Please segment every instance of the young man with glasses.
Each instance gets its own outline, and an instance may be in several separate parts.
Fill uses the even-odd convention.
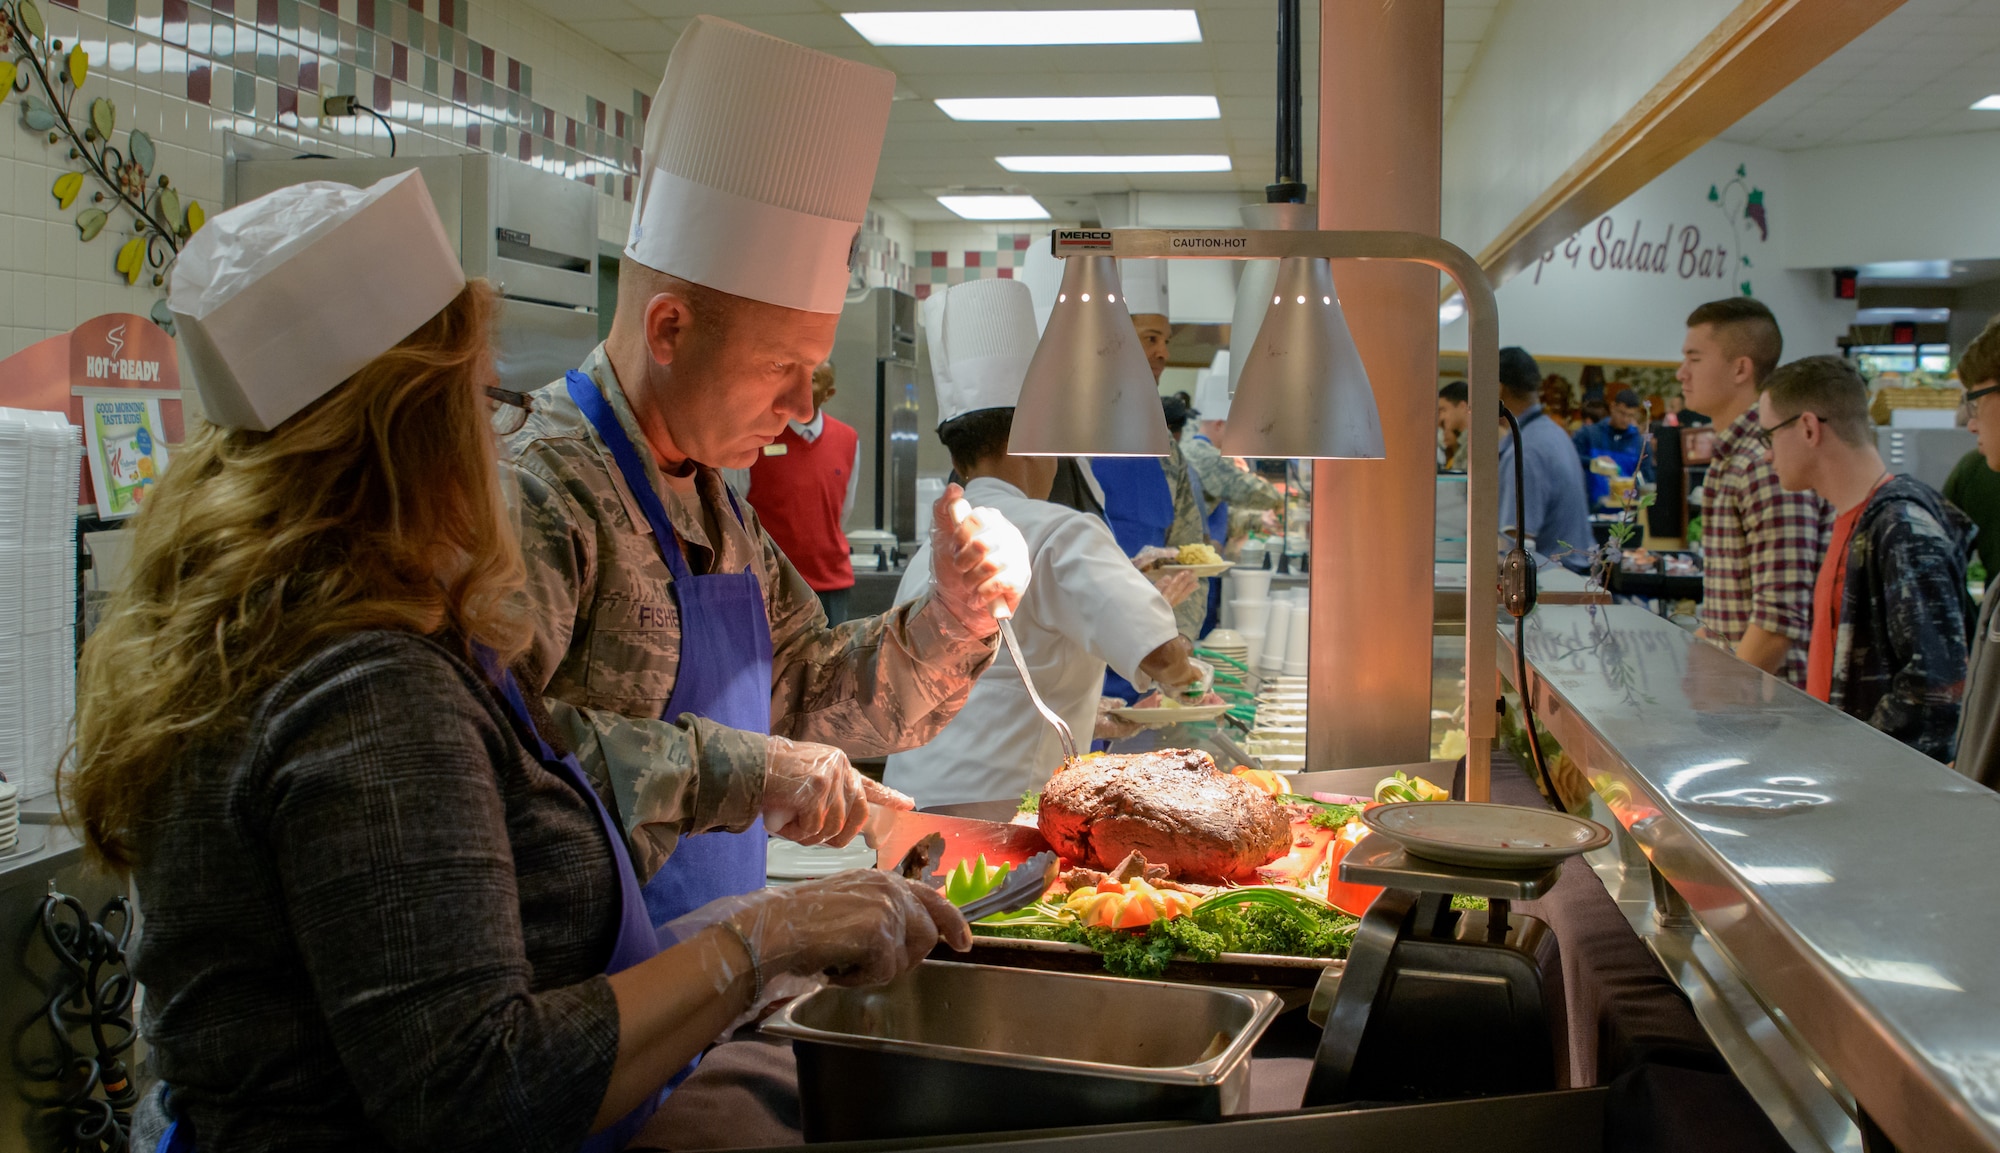
[[[1731,650],[1741,659],[1802,688],[1805,683],[1805,647],[1810,635],[1814,576],[1823,553],[1827,518],[1823,504],[1811,493],[1788,493],[1780,486],[1755,436],[1759,391],[1782,357],[1782,336],[1769,308],[1752,298],[1734,297],[1707,303],[1688,316],[1683,362],[1677,373],[1687,407],[1709,416],[1721,433],[1702,490],[1704,577],[1700,635]]]
[[[1829,503],[1836,514],[1814,591],[1806,686],[1809,693],[1940,761],[1950,760],[1965,680],[1967,601],[1964,586],[1971,523],[1935,490],[1913,477],[1889,474],[1876,447],[1866,384],[1852,366],[1837,356],[1813,356],[1785,365],[1770,375],[1760,401],[1756,434],[1781,486],[1788,492],[1812,491]]]
[[[1989,569],[1988,588],[1971,641],[1961,720],[1955,747],[1955,766],[1961,773],[1992,788],[2000,787],[2000,617],[1995,617],[2000,595],[1993,595],[1996,573]],[[1967,348],[1958,363],[1958,377],[1967,390],[1968,428],[1977,438],[1977,449],[1989,466],[2000,468],[2000,318],[1996,318]]]

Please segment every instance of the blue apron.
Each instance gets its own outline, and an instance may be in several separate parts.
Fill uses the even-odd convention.
[[[1219,553],[1228,539],[1230,509],[1227,501],[1217,499],[1205,514],[1204,528]],[[1205,638],[1219,623],[1223,589],[1221,580],[1212,578],[1208,582],[1207,608],[1200,632]],[[1208,500],[1197,472],[1190,463],[1188,472],[1198,506],[1208,506]],[[1213,444],[1208,438],[1197,434],[1196,438],[1207,444]]]
[[[680,617],[681,635],[677,678],[661,717],[668,721],[690,713],[738,730],[769,734],[774,663],[768,617],[759,579],[751,568],[735,574],[693,575],[686,563],[680,541],[638,455],[606,399],[589,376],[573,369],[565,376],[568,393],[604,441],[652,529],[661,557],[672,575],[670,587]],[[756,891],[765,885],[767,835],[760,816],[744,833],[710,832],[682,838],[671,856],[644,886],[645,905],[656,927],[720,898]],[[743,517],[731,491],[731,507],[740,524]]]
[[[1104,516],[1122,550],[1129,556],[1135,556],[1146,546],[1164,546],[1174,521],[1173,499],[1161,457],[1098,457],[1091,460],[1091,469],[1104,492]]]
[[[660,949],[623,836],[573,755],[558,756],[537,731],[517,683],[510,672],[500,666],[492,653],[482,647],[474,652],[488,681],[501,692],[515,718],[533,741],[532,751],[545,770],[571,786],[596,814],[611,851],[620,894],[619,928],[603,973],[615,974],[652,958]],[[636,1135],[667,1095],[668,1089],[664,1087],[621,1120],[583,1141],[582,1153],[612,1153],[621,1149]],[[154,1153],[195,1153],[197,1145],[191,1125],[179,1118],[171,1120],[155,1146]]]

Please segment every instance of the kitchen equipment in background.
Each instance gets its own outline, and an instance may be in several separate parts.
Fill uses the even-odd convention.
[[[1976,447],[1976,435],[1964,429],[1952,427],[1934,428],[1878,427],[1876,431],[1877,445],[1886,467],[1893,473],[1912,476],[1935,489],[1941,490],[1952,469],[1965,455]]]
[[[893,531],[874,529],[855,529],[845,534],[849,544],[850,556],[858,571],[889,571],[895,569],[897,538]]]
[[[913,380],[904,384],[905,396],[888,414],[888,472],[887,497],[891,513],[889,525],[899,541],[915,544],[918,540],[918,504],[916,494],[919,463],[919,406],[916,399],[916,385]]]
[[[850,299],[842,311],[830,360],[834,367],[836,392],[825,410],[857,429],[859,457],[856,499],[849,515],[849,526],[893,532],[904,542],[918,539],[901,528],[906,519],[912,535],[922,522],[916,492],[918,472],[942,477],[951,467],[940,442],[919,437],[920,430],[936,425],[935,392],[918,386],[918,311],[915,296],[882,286]]]
[[[1276,993],[928,960],[888,985],[872,988],[827,987],[789,1003],[763,1025],[765,1032],[790,1039],[797,1057],[804,1133],[807,1142],[888,1139],[1093,1124],[1217,1119],[1247,1109],[1251,1049],[1280,1009]]]
[[[231,155],[225,163],[225,207],[232,207],[276,189],[318,179],[363,187],[412,167],[420,171],[467,277],[485,277],[502,296],[494,328],[496,365],[501,386],[518,391],[538,390],[582,363],[598,342],[598,194],[595,188],[502,156],[480,153],[466,155],[394,158],[264,159]]]

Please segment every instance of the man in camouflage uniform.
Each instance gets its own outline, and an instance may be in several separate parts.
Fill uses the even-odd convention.
[[[774,50],[755,34],[706,16],[683,38],[727,36],[757,52],[792,51],[806,58],[779,71],[805,94],[767,114],[754,109],[776,80],[677,77],[678,47],[647,124],[646,165],[669,194],[708,202],[712,214],[694,224],[640,192],[610,336],[580,367],[639,456],[692,576],[754,573],[768,619],[772,658],[769,738],[689,713],[661,717],[681,677],[682,617],[663,549],[609,447],[562,380],[531,394],[528,420],[506,441],[536,632],[526,663],[560,733],[623,820],[641,877],[651,877],[685,834],[742,829],[775,805],[791,817],[827,803],[850,816],[799,830],[771,811],[772,831],[798,840],[844,840],[858,825],[859,799],[908,805],[907,799],[859,777],[846,756],[895,753],[927,742],[958,710],[997,648],[991,603],[1015,604],[1025,583],[1026,543],[990,509],[958,522],[940,500],[931,540],[944,548],[932,596],[830,629],[816,595],[761,528],[753,510],[733,499],[717,468],[747,467],[790,421],[811,418],[810,373],[830,352],[846,278],[834,257],[799,272],[782,259],[744,266],[728,261],[731,244],[698,245],[675,233],[736,223],[751,234],[767,212],[757,195],[818,201],[774,207],[845,245],[862,218],[894,77],[790,45]],[[813,139],[828,145],[815,161],[832,174],[773,183],[768,175]],[[682,94],[732,86],[755,88],[735,104],[685,105]],[[694,176],[717,182],[711,191],[667,166],[692,154]],[[729,156],[703,155],[704,133],[728,142]],[[808,90],[819,82],[849,86],[831,94]]]

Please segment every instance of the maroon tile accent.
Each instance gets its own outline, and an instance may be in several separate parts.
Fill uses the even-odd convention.
[[[391,75],[394,80],[407,83],[409,79],[408,58],[408,47],[400,43],[394,43],[391,48]]]
[[[190,102],[206,106],[210,102],[212,74],[210,64],[192,64],[186,76],[186,95]]]
[[[374,77],[372,107],[379,112],[388,112],[392,104],[392,88],[391,79],[385,76],[378,75]]]
[[[551,108],[542,107],[537,110],[541,120],[541,135],[546,139],[553,140],[554,134],[555,114]]]
[[[472,147],[481,147],[481,125],[475,121],[467,126],[467,144]]]
[[[257,0],[257,22],[260,27],[276,30],[278,22],[278,0]]]
[[[597,174],[594,172],[584,175],[583,182],[592,187],[596,187],[597,183]]]
[[[74,10],[80,10],[78,0],[54,0],[54,3],[61,7],[68,8]]]
[[[298,89],[280,84],[277,88],[277,116],[281,119],[288,114],[296,118],[298,111]]]
[[[507,87],[509,91],[519,92],[521,87],[521,63],[516,59],[509,57],[507,61]]]
[[[356,22],[360,28],[372,30],[375,26],[375,6],[376,0],[357,0],[357,9]]]
[[[639,146],[633,146],[630,150],[630,166],[635,171],[641,170],[642,150]]]
[[[489,46],[481,46],[480,73],[482,79],[490,81],[495,78],[496,58],[495,50]]]
[[[606,106],[604,102],[592,99],[591,105],[592,119],[595,127],[600,130],[606,128],[606,122],[605,118]]]
[[[214,13],[233,16],[235,12],[235,0],[211,0],[210,7]]]
[[[534,137],[528,133],[518,133],[518,159],[523,162],[531,162],[533,158],[532,149]]]
[[[924,300],[931,294],[932,286],[928,284],[918,284],[913,287],[915,297],[919,300]]]
[[[941,250],[934,250],[930,253],[931,259],[931,266],[935,268],[942,268],[947,266],[947,254]]]
[[[620,140],[629,138],[627,128],[627,113],[622,110],[616,110],[614,117],[614,135]]]
[[[1026,251],[1030,245],[1033,239],[1032,234],[1019,234],[1014,237],[1013,246],[1016,251]]]
[[[337,14],[339,9],[339,0],[319,0],[320,7],[322,11]]]
[[[641,101],[641,119],[644,120],[650,118],[650,108],[652,96],[642,94]]]
[[[463,105],[468,103],[468,76],[464,70],[455,68],[453,72],[453,102]]]
[[[964,266],[969,269],[980,267],[983,253],[978,251],[966,251],[964,254]]]
[[[1015,270],[1010,267],[999,267],[997,270],[997,277],[1004,279],[1013,279]]]
[[[577,148],[577,123],[573,118],[564,117],[565,132],[564,139],[566,148]]]
[[[623,200],[628,203],[632,202],[634,193],[634,178],[627,174],[623,179]]]
[[[309,53],[302,53],[299,65],[298,78],[298,87],[302,90],[317,93],[319,64],[317,57]]]
[[[425,9],[423,0],[409,0],[409,6],[412,11],[421,17],[425,13]]]
[[[163,7],[162,39],[169,44],[184,47],[187,43],[187,32],[186,25],[188,10],[187,0],[164,0]]]
[[[456,17],[458,7],[453,0],[438,0],[438,12],[437,19],[440,24],[456,29],[460,28],[459,22]]]

